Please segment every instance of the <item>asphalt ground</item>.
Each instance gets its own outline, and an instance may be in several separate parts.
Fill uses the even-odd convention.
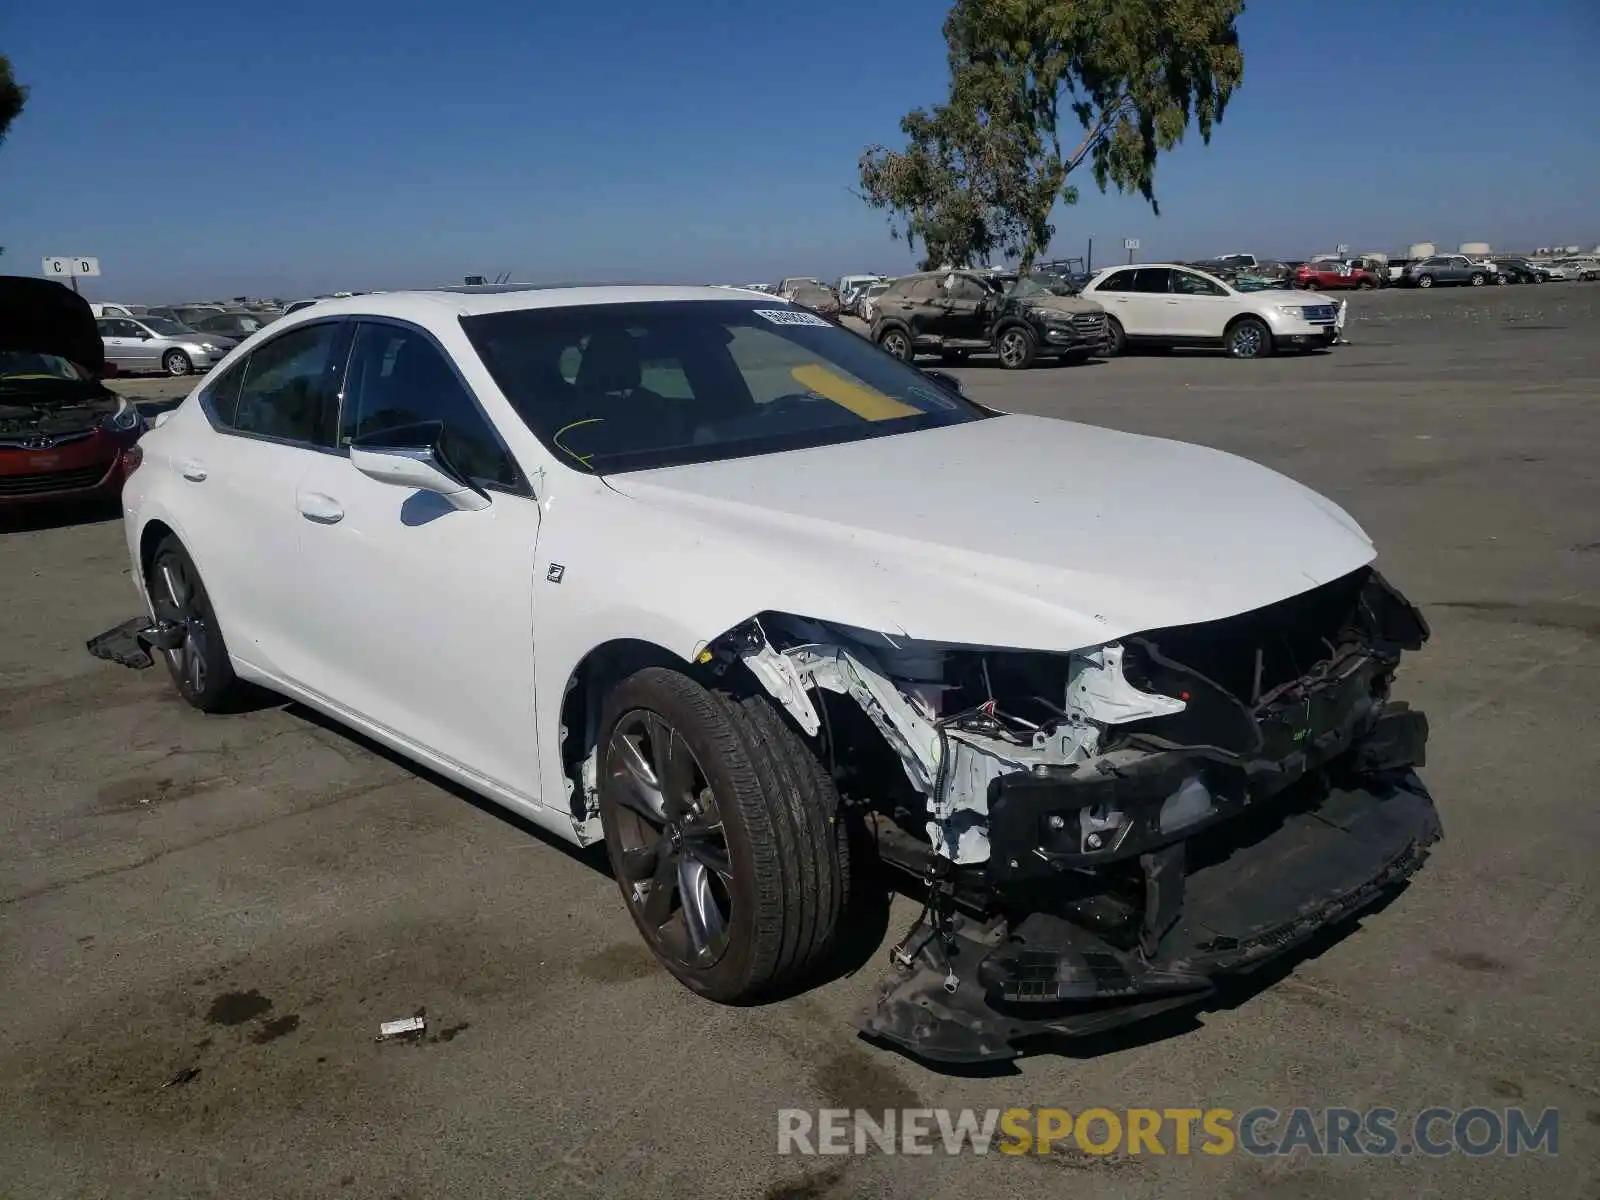
[[[1442,810],[1447,839],[1412,885],[1388,905],[1200,1013],[1021,1060],[1010,1074],[942,1074],[857,1039],[852,1026],[916,906],[901,896],[854,971],[797,998],[753,1009],[720,1009],[690,996],[649,960],[598,857],[567,849],[292,705],[211,719],[181,705],[160,669],[136,673],[88,657],[83,640],[135,612],[119,522],[102,514],[37,515],[0,536],[0,1001],[0,1196],[535,1196],[962,1197],[1062,1193],[1149,1197],[1595,1197],[1600,1142],[1600,955],[1596,954],[1600,653],[1600,286],[1549,286],[1354,296],[1349,347],[1247,363],[1188,352],[1011,373],[980,363],[959,370],[974,396],[996,406],[1202,442],[1258,459],[1336,498],[1374,534],[1385,572],[1426,610],[1435,639],[1403,668],[1398,693],[1433,719],[1426,778]],[[1427,1107],[1559,1109],[1558,1154],[1340,1157],[1177,1154],[1090,1154],[1068,1142],[1047,1155],[787,1157],[776,1154],[779,1108],[1276,1108],[1396,1108],[1401,1124]],[[420,1044],[377,1043],[378,1023],[425,1009],[430,1033]],[[194,381],[121,381],[146,402],[184,392]]]

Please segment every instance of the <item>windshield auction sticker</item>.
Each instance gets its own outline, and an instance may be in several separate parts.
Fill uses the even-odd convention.
[[[786,309],[780,310],[758,309],[753,310],[755,314],[776,325],[799,326],[814,326],[829,327],[831,323],[812,313],[798,309]]]

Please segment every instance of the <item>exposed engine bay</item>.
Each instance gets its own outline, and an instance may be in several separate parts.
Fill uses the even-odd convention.
[[[131,409],[130,404],[116,394],[96,383],[73,384],[64,382],[55,386],[65,394],[44,399],[31,395],[25,398],[0,389],[0,443],[38,435],[54,437],[90,432],[103,426],[120,412]]]
[[[1422,615],[1369,566],[1299,595],[1223,620],[1139,634],[1067,654],[930,645],[780,614],[765,613],[714,642],[702,659],[743,664],[816,744],[846,801],[872,828],[882,858],[924,881],[928,905],[896,952],[897,969],[866,1029],[925,1057],[961,1060],[1011,1056],[1031,1033],[1084,1033],[1195,999],[1212,988],[1213,977],[1286,948],[1413,873],[1440,832],[1431,801],[1415,777],[1428,735],[1424,716],[1387,699],[1400,654],[1421,647],[1429,633]]]

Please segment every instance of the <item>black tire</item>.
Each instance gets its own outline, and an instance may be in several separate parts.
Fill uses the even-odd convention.
[[[176,537],[169,535],[159,543],[150,561],[146,582],[156,619],[183,626],[186,635],[183,647],[174,651],[158,651],[183,699],[204,713],[227,712],[237,701],[246,688],[232,669],[226,643],[205,588],[190,556]]]
[[[1037,341],[1031,329],[1023,325],[1011,325],[1001,330],[996,339],[996,351],[1002,369],[1015,370],[1026,369],[1032,365],[1037,354]]]
[[[1417,277],[1416,284],[1419,288],[1432,288],[1434,281],[1431,275],[1424,274]]]
[[[1378,286],[1372,279],[1365,279],[1358,282],[1358,290],[1365,291],[1373,290]]]
[[[1238,319],[1226,332],[1225,345],[1230,357],[1242,359],[1255,359],[1269,357],[1273,351],[1273,339],[1269,328],[1261,319],[1251,316]]]
[[[1484,285],[1486,281],[1486,275],[1482,272],[1472,272],[1469,277],[1470,286],[1479,287]]]
[[[1315,279],[1308,279],[1302,286],[1304,290],[1315,292],[1320,290],[1320,286]]]
[[[647,945],[669,972],[696,993],[727,1005],[754,1002],[809,976],[833,953],[850,885],[849,847],[835,786],[810,749],[763,695],[738,699],[711,691],[679,671],[651,666],[622,681],[607,698],[600,731],[600,811],[612,867],[628,910]],[[696,814],[665,822],[654,857],[645,852],[654,829],[629,796],[626,740],[655,763],[660,747],[633,741],[629,732],[653,721],[665,722],[669,746],[684,745],[692,756],[690,767],[713,800],[725,876],[718,872],[714,897],[722,924],[714,955],[697,953],[689,936],[686,905],[662,855],[694,856]],[[647,911],[658,878],[667,881],[665,908],[675,896],[679,905],[659,925]],[[644,873],[654,876],[641,894]]]
[[[884,351],[905,362],[911,362],[915,357],[915,349],[909,333],[901,326],[889,326],[878,335],[877,343]]]
[[[1509,277],[1502,273],[1496,273],[1494,277],[1494,283],[1498,286],[1504,286],[1510,283]]]
[[[175,349],[167,352],[162,359],[163,370],[170,376],[179,377],[193,373],[193,362],[185,351]]]
[[[1115,317],[1108,316],[1106,320],[1106,331],[1107,339],[1102,353],[1106,358],[1124,356],[1128,351],[1128,344],[1125,330]]]

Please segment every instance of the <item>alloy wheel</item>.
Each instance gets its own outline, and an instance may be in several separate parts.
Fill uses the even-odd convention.
[[[1027,352],[1026,336],[1018,330],[1013,329],[1004,334],[1000,340],[998,348],[998,355],[1002,363],[1009,368],[1019,367],[1025,359]]]
[[[626,712],[614,725],[609,747],[610,777],[607,781],[619,806],[619,844],[613,859],[623,880],[625,895],[643,930],[660,954],[699,970],[713,966],[727,950],[732,916],[732,861],[717,803],[704,771],[684,737],[662,716],[645,708]]]
[[[161,588],[151,590],[157,620],[182,629],[182,641],[176,648],[163,651],[174,679],[193,695],[204,691],[208,675],[205,647],[208,623],[187,564],[176,555],[166,555],[157,560],[155,573]]]
[[[1255,358],[1261,353],[1263,336],[1260,326],[1252,322],[1244,322],[1236,328],[1230,338],[1230,349],[1234,357],[1245,358]]]

